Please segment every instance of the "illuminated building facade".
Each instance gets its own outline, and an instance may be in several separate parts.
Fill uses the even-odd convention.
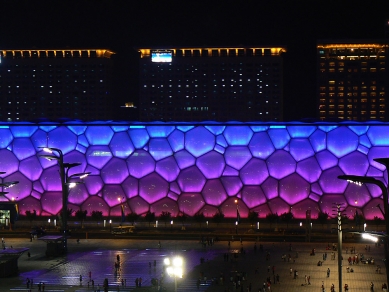
[[[317,43],[318,81],[318,113],[321,120],[339,119],[344,120],[364,121],[371,120],[388,121],[388,82],[389,78],[388,69],[388,42],[382,41],[354,42],[342,41],[343,42],[325,41],[321,41]]]
[[[347,174],[372,176],[386,182],[385,169],[372,159],[389,156],[389,124],[373,122],[348,124],[344,123],[315,123],[311,124],[295,123],[175,123],[93,123],[69,122],[64,124],[42,123],[4,123],[0,125],[0,170],[7,173],[0,175],[1,181],[18,181],[0,201],[11,201],[15,197],[22,215],[27,210],[35,210],[41,215],[51,216],[59,213],[62,205],[61,185],[57,162],[41,158],[38,148],[44,146],[59,148],[64,152],[64,163],[82,163],[71,169],[69,174],[91,172],[84,182],[71,189],[68,207],[74,210],[102,211],[105,216],[120,216],[122,202],[126,214],[132,211],[143,215],[149,210],[158,216],[164,210],[175,216],[181,211],[191,216],[200,211],[209,218],[220,209],[227,217],[235,218],[236,214],[235,200],[239,199],[240,216],[246,217],[249,211],[257,211],[262,219],[269,213],[282,213],[291,211],[296,218],[305,218],[306,210],[311,210],[312,218],[316,218],[319,211],[332,214],[333,203],[344,203],[346,214],[352,217],[356,210],[368,219],[381,215],[377,205],[383,203],[379,188],[373,185],[358,186],[339,179],[339,175]]]
[[[107,120],[112,118],[111,104],[112,58],[113,52],[103,49],[63,49],[59,50],[0,50],[0,94],[2,101],[0,108],[0,121],[31,121],[41,119],[57,120],[62,118],[86,120]]]
[[[166,48],[162,49],[140,48],[140,85],[139,112],[141,121],[228,121],[232,120],[241,121],[283,121],[283,66],[282,53],[287,51],[284,47],[265,47],[215,48],[199,47],[197,48]]]

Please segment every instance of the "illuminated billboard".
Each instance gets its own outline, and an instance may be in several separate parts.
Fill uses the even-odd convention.
[[[165,51],[152,51],[151,54],[151,58],[152,62],[161,63],[167,63],[172,62],[172,51],[168,51],[169,50]]]

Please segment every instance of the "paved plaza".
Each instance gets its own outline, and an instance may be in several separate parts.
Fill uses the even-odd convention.
[[[185,277],[178,280],[178,291],[246,291],[251,282],[252,291],[262,291],[263,284],[269,277],[272,283],[270,291],[312,291],[319,292],[323,282],[327,292],[333,282],[338,292],[337,252],[335,260],[331,259],[333,251],[325,249],[329,243],[288,243],[258,242],[256,251],[253,242],[236,241],[232,242],[222,241],[204,247],[197,241],[189,241],[161,240],[161,248],[158,247],[158,241],[150,240],[102,239],[81,240],[78,245],[75,239],[69,239],[69,253],[66,257],[52,258],[45,258],[46,244],[38,239],[31,242],[27,239],[13,238],[4,238],[6,246],[30,248],[30,259],[25,252],[19,259],[20,276],[2,279],[0,291],[27,291],[26,278],[33,279],[34,285],[32,291],[38,291],[37,283],[45,282],[45,291],[96,291],[99,284],[101,292],[104,279],[107,278],[110,286],[109,291],[158,291],[151,284],[153,278],[160,280],[163,273],[163,259],[168,256],[179,255],[185,259]],[[384,254],[384,246],[377,247],[367,241],[354,244],[348,243],[343,245],[343,285],[347,282],[350,291],[370,291],[370,282],[374,282],[376,291],[381,291],[381,286],[386,280],[386,272],[383,260]],[[349,266],[347,258],[356,253],[363,253],[365,257],[374,257],[375,265],[361,263]],[[174,280],[165,275],[162,287],[165,291],[174,291]],[[230,279],[236,279],[237,274],[243,277],[240,288],[235,288]],[[120,255],[121,269],[116,274],[114,265],[117,255]],[[142,287],[135,288],[135,278],[142,278]],[[298,278],[294,280],[294,272],[290,275],[290,269],[298,271]],[[94,289],[89,281],[88,288],[89,271],[94,281]],[[310,276],[311,286],[305,283],[305,275]],[[347,266],[354,269],[354,273],[346,273]],[[274,277],[279,274],[279,283],[274,284]],[[376,273],[377,265],[381,266],[381,273]],[[314,247],[316,254],[311,257],[310,252]],[[355,247],[355,253],[350,254],[351,247]],[[370,251],[365,249],[366,244],[370,245]],[[327,259],[323,260],[323,255],[326,251]],[[318,261],[323,261],[322,266],[317,265]],[[199,276],[202,280],[198,288]],[[327,277],[328,267],[331,275]],[[83,279],[80,285],[80,274]],[[259,249],[261,243],[264,250]],[[282,255],[286,255],[285,261]],[[203,258],[204,262],[199,261]]]

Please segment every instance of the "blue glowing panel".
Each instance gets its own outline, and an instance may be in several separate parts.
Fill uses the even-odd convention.
[[[314,155],[314,152],[308,139],[292,139],[290,143],[290,152],[293,157],[296,161],[300,161],[304,159],[308,158]]]
[[[58,127],[48,133],[48,147],[51,147],[61,149],[64,155],[65,154],[75,149],[77,144],[77,136],[66,127]]]
[[[125,125],[114,125],[110,127],[112,128],[112,130],[117,133],[119,132],[123,132],[128,131],[129,127]]]
[[[168,140],[171,147],[174,152],[177,152],[183,149],[184,149],[184,133],[180,131],[176,130],[169,135]]]
[[[271,213],[275,214],[276,213],[279,215],[283,214],[281,213],[286,213],[290,211],[290,205],[280,198],[274,198],[268,202],[268,205],[271,211]]]
[[[175,180],[178,176],[180,170],[178,166],[174,157],[169,157],[157,162],[156,167],[156,172],[162,176],[166,181],[171,182]]]
[[[204,198],[206,203],[210,205],[219,206],[227,197],[227,195],[223,185],[220,180],[216,179],[212,180],[208,180],[203,189],[202,194]]]
[[[25,137],[27,138],[31,137],[34,133],[34,132],[38,130],[38,127],[34,125],[28,125],[24,126],[10,126],[9,129],[11,130],[12,134],[15,138]]]
[[[363,135],[364,134],[368,131],[369,127],[370,126],[365,125],[363,126],[349,126],[350,131],[351,130],[359,136]]]
[[[244,186],[242,190],[242,199],[245,203],[249,209],[251,209],[266,202],[266,198],[260,186]]]
[[[245,146],[250,142],[251,138],[253,135],[253,131],[247,126],[227,126],[223,134],[228,144],[234,146]]]
[[[49,214],[53,215],[57,214],[61,211],[62,207],[62,193],[60,192],[45,192],[44,194],[43,192],[40,202],[41,202],[42,210],[43,211],[47,212]]]
[[[111,207],[115,206],[120,203],[120,200],[124,197],[125,199],[125,194],[121,186],[119,185],[104,185],[102,192],[104,200],[107,204]]]
[[[110,207],[109,206],[104,200],[103,198],[95,196],[91,196],[82,204],[81,209],[87,211],[87,214],[92,214],[93,211],[101,211],[103,215],[104,216],[108,216],[109,214]]]
[[[162,126],[147,126],[147,130],[151,138],[164,138],[169,136],[169,134],[173,132],[175,128],[173,127],[175,126],[166,126],[160,125]]]
[[[367,172],[369,166],[367,157],[363,154],[357,151],[345,156],[339,160],[339,166],[343,171],[346,174],[365,176]]]
[[[155,162],[154,160],[149,153],[143,150],[136,150],[127,160],[127,164],[131,175],[137,178],[140,178],[145,176],[149,174],[155,170]]]
[[[131,211],[136,213],[137,214],[143,214],[150,210],[148,209],[150,208],[148,203],[140,197],[138,196],[134,197],[129,200],[129,205],[131,209]]]
[[[173,153],[171,148],[167,140],[166,139],[158,138],[151,138],[149,144],[149,152],[156,161],[163,159],[172,155]]]
[[[178,200],[179,210],[185,214],[190,216],[194,216],[197,212],[199,212],[204,205],[204,200],[201,194],[197,193],[184,193],[182,194],[181,194]]]
[[[347,186],[347,181],[338,179],[338,176],[343,175],[344,175],[343,171],[338,167],[333,167],[333,168],[325,170],[322,174],[319,180],[319,183],[324,193],[333,193],[337,194],[342,193],[344,192]]]
[[[144,129],[130,129],[129,132],[130,137],[136,149],[139,149],[144,147],[148,142],[150,138],[148,132]]]
[[[204,176],[198,168],[194,166],[191,167],[183,170],[182,170],[179,176],[178,177],[178,183],[182,192],[201,192],[205,184],[206,180]]]
[[[29,138],[16,138],[13,140],[12,147],[12,151],[18,159],[18,160],[22,160],[28,157],[32,156],[36,154],[36,150],[34,146]]]
[[[77,145],[82,145],[84,147],[89,147],[89,142],[86,137],[85,135],[81,135],[79,136],[78,137],[78,142],[79,144]]]
[[[186,126],[178,125],[176,128],[181,131],[184,132],[186,132],[194,128],[194,126],[190,125]]]
[[[349,183],[345,192],[344,191],[344,195],[347,201],[349,206],[356,207],[363,206],[367,203],[372,199],[370,195],[369,191],[366,185],[359,186],[353,183]]]
[[[367,134],[367,135],[371,142],[373,146],[387,146],[389,143],[389,133],[387,129],[387,126],[371,126],[368,131]]]
[[[288,132],[286,129],[278,128],[271,128],[273,129],[269,129],[268,134],[273,144],[276,149],[281,149],[285,147],[289,142],[290,141],[290,137]]]
[[[108,145],[110,142],[114,134],[113,130],[108,126],[94,126],[92,127],[88,127],[86,131],[85,130],[85,135],[91,145]]]
[[[267,126],[260,125],[258,126],[251,126],[251,128],[253,131],[254,132],[262,132],[268,130],[269,127]]]
[[[236,197],[230,197],[225,201],[221,204],[220,209],[227,219],[228,218],[237,218],[237,213],[235,201]],[[239,211],[241,218],[244,218],[248,216],[249,209],[248,208],[242,200],[238,199],[238,205]]]
[[[372,147],[369,152],[368,154],[368,158],[370,165],[382,171],[386,169],[384,165],[373,160],[376,158],[384,158],[389,157],[389,147],[387,146],[385,147]]]
[[[332,153],[339,158],[348,154],[357,149],[359,142],[358,136],[353,132],[349,129],[345,127],[340,127],[328,133],[327,146],[328,150]]]
[[[84,183],[87,189],[87,190],[90,195],[95,195],[99,193],[102,189],[103,185],[103,182],[100,176],[93,175],[89,175],[85,180],[84,178]]]
[[[46,147],[48,144],[47,137],[47,133],[41,130],[38,130],[32,135],[31,140],[35,148],[36,149],[38,149],[40,147]],[[1,134],[0,132],[0,137],[4,137]],[[0,147],[1,145],[2,142],[0,142]],[[0,141],[2,141],[2,139],[0,139]],[[1,128],[0,131],[2,130]]]
[[[224,126],[205,126],[205,128],[209,130],[209,131],[215,135],[219,135],[223,133],[223,132],[226,127]]]
[[[20,162],[19,171],[29,179],[32,181],[38,180],[42,173],[42,168],[40,162],[36,156],[32,156]]]
[[[244,185],[260,185],[269,175],[266,163],[262,160],[254,158],[252,158],[240,171],[240,176]]]
[[[86,152],[86,157],[87,161],[90,165],[99,169],[103,168],[106,163],[112,158],[112,154],[108,146],[91,146],[87,149],[89,150]]]
[[[81,125],[77,126],[69,125],[67,127],[76,135],[78,136],[85,133],[85,132],[87,128],[87,126]]]
[[[371,146],[371,143],[368,137],[366,136],[368,135],[363,135],[361,136],[360,136],[359,140],[360,144],[368,148],[372,147]]]
[[[223,135],[218,135],[216,138],[216,143],[221,146],[225,148],[226,147],[228,146],[227,142]]]
[[[259,133],[255,133],[252,138],[249,144],[249,148],[253,156],[259,158],[263,159],[267,159],[275,150],[275,149],[272,142],[270,138],[266,132],[263,132]]]
[[[174,155],[175,158],[180,169],[184,169],[186,168],[194,165],[196,161],[195,157],[194,157],[189,153],[185,150],[181,150],[183,151],[176,152]]]
[[[297,163],[297,167],[296,172],[302,177],[309,182],[314,182],[318,180],[321,174],[321,170],[319,165],[315,157],[311,157],[311,158],[306,159]]]
[[[72,188],[70,192],[69,191],[68,201],[73,204],[78,205],[82,204],[84,201],[88,199],[89,195],[85,185],[83,184],[78,184],[76,187]]]
[[[323,150],[326,149],[326,133],[320,130],[316,130],[309,138],[309,140],[315,152],[318,152]]]
[[[287,126],[287,129],[289,133],[292,138],[307,138],[316,130],[316,126],[308,126],[300,125],[298,126]]]
[[[105,184],[121,184],[127,177],[129,175],[127,166],[126,162],[118,158],[112,158],[103,168],[101,171],[101,176]]]
[[[12,174],[12,173],[17,171],[19,166],[19,161],[12,152],[4,149],[2,150],[0,150],[0,158],[1,156],[0,163],[0,171],[4,172],[8,175]]]
[[[278,197],[279,189],[278,180],[275,179],[271,177],[269,177],[261,186],[264,193],[268,200],[274,199],[274,198]]]
[[[329,132],[337,128],[339,126],[319,126],[319,129],[325,132]]]
[[[359,145],[357,150],[362,153],[366,155],[368,154],[369,150],[370,149],[362,145]]]
[[[134,149],[135,149],[129,136],[127,132],[118,132],[120,133],[115,133],[109,145],[113,156],[126,159],[127,158],[133,153]]]
[[[172,217],[176,217],[178,215],[179,211],[178,203],[169,198],[163,198],[163,199],[157,202],[152,204],[150,207],[150,211],[156,215],[156,216],[160,216],[162,212],[170,212]],[[158,223],[162,225],[161,226],[166,223],[162,223],[160,219]],[[166,222],[169,224],[170,226],[170,222]],[[179,224],[181,223],[176,223]]]
[[[12,134],[10,130],[6,128],[0,128],[0,138],[1,136],[0,143],[0,148],[5,148],[10,144],[13,139],[13,138]]]
[[[333,167],[337,165],[338,163],[338,158],[327,150],[325,150],[316,154],[316,158],[322,170],[325,170]]]
[[[139,195],[144,199],[150,204],[151,204],[167,196],[167,195],[169,188],[169,183],[156,173],[153,173],[139,180]]]
[[[226,163],[230,166],[238,170],[240,170],[252,157],[251,153],[250,152],[247,147],[239,146],[231,146],[226,149],[225,156]]]
[[[85,154],[87,150],[87,148],[79,144],[76,146],[76,150],[81,153]]]
[[[292,205],[303,200],[307,198],[310,192],[310,184],[300,176],[295,173],[291,175],[282,179],[279,183],[279,187],[280,197],[285,200],[288,204]]]
[[[282,150],[278,150],[270,156],[267,161],[268,168],[270,175],[277,179],[280,179],[296,171],[296,162],[293,158],[288,152]]]
[[[223,177],[222,176],[221,181],[228,195],[229,196],[233,196],[237,195],[243,185],[242,182],[239,177],[235,176],[230,176],[232,177]]]
[[[185,143],[185,147],[187,151],[193,155],[193,156],[198,157],[210,151],[214,148],[215,144],[215,136],[206,129],[203,127],[196,127],[185,134],[186,136]]]
[[[225,167],[224,157],[220,154],[214,151],[211,151],[197,159],[197,163],[196,164],[197,166],[207,179],[211,179],[220,177],[222,174]]]

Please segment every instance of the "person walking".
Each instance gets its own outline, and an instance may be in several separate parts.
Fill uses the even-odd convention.
[[[374,284],[375,283],[371,282],[370,287],[370,291],[373,292],[374,292]]]
[[[330,277],[330,269],[328,267],[327,272],[327,277]]]

